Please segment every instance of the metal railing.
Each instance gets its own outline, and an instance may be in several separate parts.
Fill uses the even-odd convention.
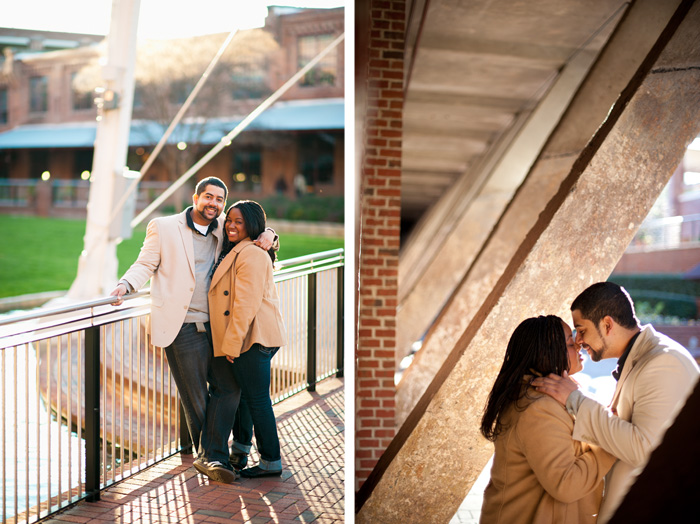
[[[129,296],[122,306],[113,307],[114,297],[73,305],[0,317],[0,394],[2,398],[0,426],[0,470],[3,479],[0,506],[3,522],[35,522],[82,499],[97,500],[102,489],[186,448],[190,442],[180,410],[176,387],[171,377],[164,351],[150,343],[146,323],[150,308],[150,294],[146,291]],[[288,333],[288,344],[272,359],[271,397],[275,403],[305,389],[313,390],[317,382],[334,374],[343,375],[343,249],[278,262],[275,276],[281,300],[281,309]]]
[[[36,192],[36,180],[18,180],[0,179],[0,206],[18,208],[33,206]]]
[[[626,251],[630,253],[687,247],[696,247],[700,245],[700,214],[686,215],[644,220]]]
[[[84,213],[88,200],[90,185],[89,181],[75,178],[71,179],[62,179],[52,178],[46,181],[39,179],[0,179],[0,209],[5,209],[9,211],[20,209],[24,211],[30,210],[39,214],[50,215],[52,211],[63,212],[74,210],[80,210]],[[139,183],[137,194],[136,209],[142,210],[159,195],[170,186],[171,182],[143,181]],[[176,202],[176,197],[172,196],[167,202],[173,206]]]

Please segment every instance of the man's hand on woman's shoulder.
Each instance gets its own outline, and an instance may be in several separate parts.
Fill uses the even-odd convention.
[[[274,231],[268,228],[264,230],[256,240],[254,240],[254,244],[266,251],[273,247],[275,241],[276,235]]]
[[[538,377],[533,380],[532,384],[537,390],[550,396],[566,407],[566,402],[569,395],[574,391],[578,389],[578,383],[568,376],[568,372],[564,371],[563,375],[550,374],[545,377]]]

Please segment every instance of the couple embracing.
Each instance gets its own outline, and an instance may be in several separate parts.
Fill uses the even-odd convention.
[[[527,319],[516,328],[508,344],[504,360],[485,407],[480,430],[483,435],[496,444],[490,481],[485,490],[481,516],[481,523],[585,523],[608,522],[695,385],[699,374],[698,366],[687,350],[649,325],[640,326],[631,299],[625,289],[611,282],[595,283],[581,293],[570,306],[575,333],[565,321],[553,315]],[[585,396],[571,376],[582,369],[581,348],[586,350],[593,361],[617,357],[617,369],[612,373],[617,382],[613,397],[608,408]]]
[[[267,228],[264,210],[257,202],[237,201],[222,215],[228,193],[226,185],[217,177],[207,177],[196,185],[192,206],[180,214],[154,219],[149,224],[143,246],[138,257],[111,294],[119,299],[114,305],[119,305],[124,295],[138,289],[151,279],[151,305],[150,334],[153,345],[164,348],[171,372],[178,388],[189,432],[198,457],[194,465],[199,472],[216,481],[233,482],[239,470],[241,476],[251,478],[282,475],[280,444],[269,394],[270,380],[270,361],[286,338],[273,276],[273,264],[279,242],[273,230]],[[261,461],[255,466],[246,468],[254,433]],[[227,447],[231,431],[234,438],[232,448]]]

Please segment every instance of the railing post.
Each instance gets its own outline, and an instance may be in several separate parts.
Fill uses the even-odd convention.
[[[337,353],[337,370],[336,377],[340,378],[344,377],[344,266],[337,267]]]
[[[85,330],[85,438],[86,472],[85,490],[88,495],[87,500],[92,502],[100,500],[100,397],[100,356],[99,352],[100,344],[100,327],[90,327]]]
[[[312,273],[308,275],[308,281],[307,300],[308,304],[307,331],[307,379],[308,385],[307,390],[313,393],[316,389],[316,335],[317,325],[316,312],[317,308],[316,291],[316,273]]]

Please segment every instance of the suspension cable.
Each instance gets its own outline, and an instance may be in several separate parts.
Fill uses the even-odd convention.
[[[121,198],[115,207],[110,218],[110,224],[112,223],[125,204],[130,194],[133,193],[140,181],[151,166],[166,143],[172,133],[181,120],[188,109],[209,77],[212,71],[219,61],[224,52],[239,29],[233,29],[228,36],[202,75],[184,103],[157,144],[153,151],[140,170],[138,176],[134,179]]]
[[[163,202],[196,173],[223,148],[230,145],[235,138],[255,119],[275,102],[312,68],[344,40],[346,33],[342,33],[322,51],[294,75],[284,84],[257,107],[247,116],[229,133],[224,137],[207,153],[137,216],[129,223],[132,228],[139,224]]]

